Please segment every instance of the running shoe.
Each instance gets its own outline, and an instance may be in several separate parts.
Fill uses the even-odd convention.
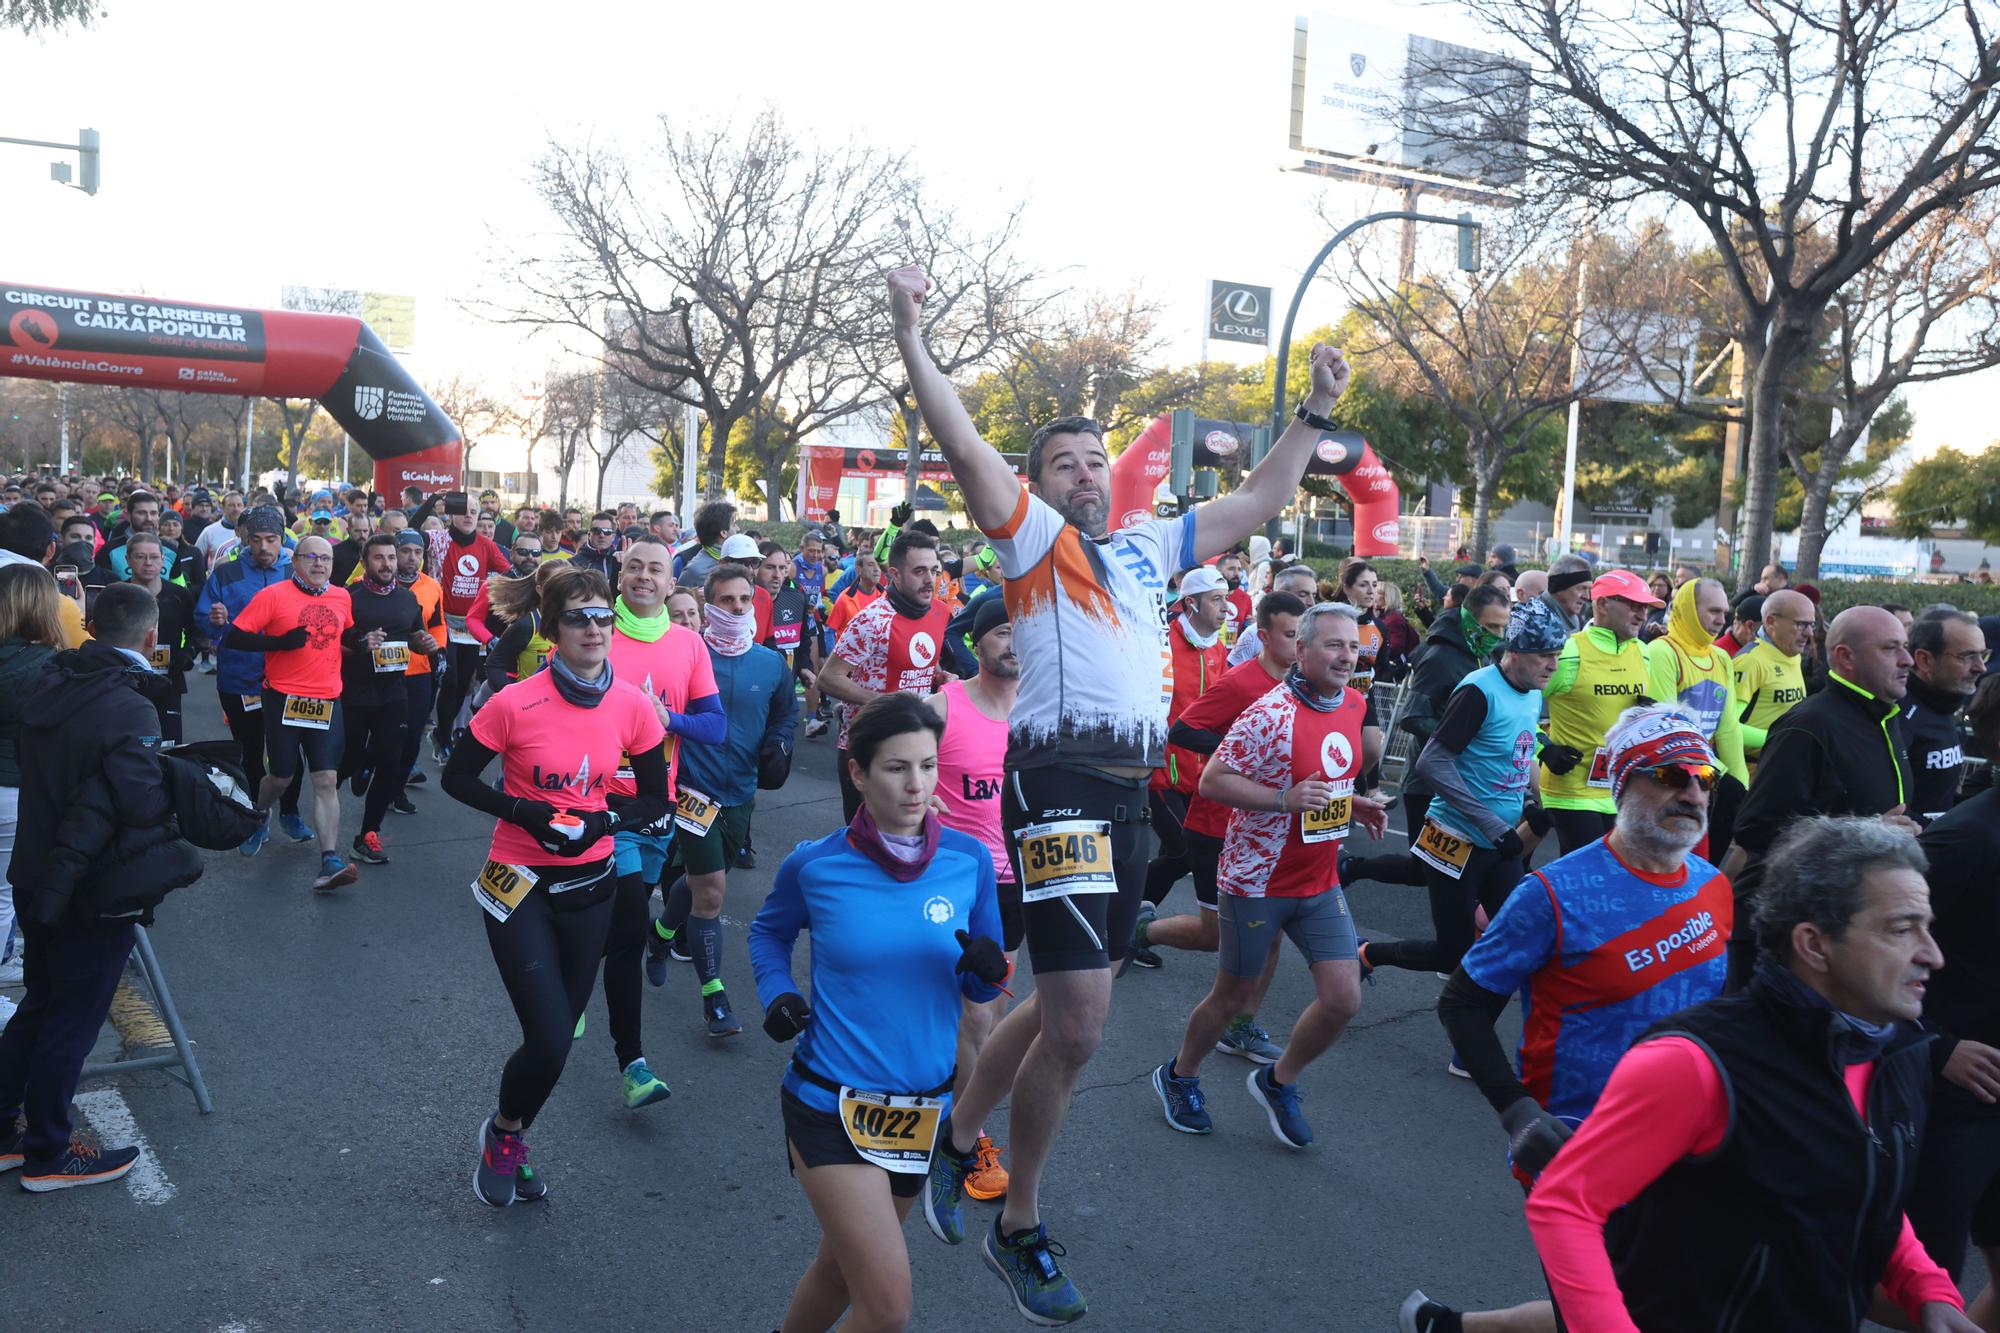
[[[693,963],[692,954],[686,948],[686,934],[681,934],[669,943],[667,955],[670,960],[679,963]]]
[[[1007,1282],[1019,1313],[1030,1322],[1042,1326],[1060,1326],[1080,1320],[1086,1314],[1086,1303],[1055,1261],[1066,1253],[1062,1246],[1048,1239],[1045,1225],[1002,1237],[997,1217],[982,1246],[988,1265]]]
[[[660,936],[657,921],[652,936],[648,941],[644,957],[644,971],[649,984],[657,988],[665,985],[670,949],[673,941]]]
[[[26,1130],[26,1116],[17,1116],[6,1134],[0,1134],[0,1172],[20,1168],[24,1162],[24,1145]]]
[[[1462,1063],[1455,1050],[1446,1067],[1447,1074],[1457,1078],[1471,1080],[1471,1073]]]
[[[923,1203],[925,1220],[933,1234],[947,1245],[959,1245],[964,1239],[962,1211],[966,1178],[978,1161],[975,1153],[960,1157],[950,1143],[950,1122],[947,1116],[941,1125],[931,1150],[928,1175]]]
[[[1356,956],[1361,980],[1366,983],[1373,984],[1372,974],[1374,970],[1368,959],[1367,951],[1369,942],[1366,938],[1357,939],[1357,951]]]
[[[18,957],[0,963],[0,986],[17,986],[25,984],[24,959]]]
[[[264,846],[268,840],[270,833],[268,812],[260,817],[256,827],[239,847],[239,853],[245,857],[254,857]]]
[[[517,1166],[515,1181],[515,1202],[534,1202],[545,1198],[548,1192],[548,1186],[545,1179],[533,1168],[524,1163]]]
[[[965,1178],[964,1189],[969,1197],[986,1202],[1001,1200],[1005,1197],[1009,1181],[1008,1173],[1001,1163],[1001,1150],[987,1135],[981,1134],[977,1139],[974,1152],[975,1165]]]
[[[431,751],[434,762],[442,769],[448,760],[450,749],[448,742],[440,730],[434,728],[431,735]]]
[[[1215,1043],[1215,1049],[1219,1052],[1240,1057],[1260,1065],[1274,1065],[1283,1053],[1283,1047],[1274,1041],[1270,1034],[1255,1022],[1253,1018],[1239,1016]]]
[[[384,850],[379,833],[373,832],[357,834],[351,845],[355,858],[359,861],[374,865],[387,864],[390,859]]]
[[[744,869],[755,869],[756,863],[754,849],[747,845],[738,852],[735,863],[737,868]]]
[[[623,1071],[622,1080],[623,1099],[628,1110],[636,1110],[655,1102],[667,1099],[671,1094],[669,1087],[655,1076],[643,1056],[630,1063]]]
[[[829,725],[825,719],[815,717],[808,721],[805,730],[805,736],[809,739],[817,739],[823,737],[828,733]]]
[[[719,1040],[740,1034],[743,1026],[734,1015],[725,992],[717,991],[712,995],[705,997],[703,1006],[707,1037]]]
[[[1398,1333],[1435,1333],[1448,1326],[1457,1327],[1447,1322],[1458,1312],[1429,1298],[1419,1288],[1405,1298],[1398,1312]]]
[[[391,804],[390,809],[399,814],[414,816],[419,813],[417,807],[405,797],[398,797]]]
[[[1179,1077],[1173,1071],[1173,1063],[1172,1059],[1152,1070],[1151,1081],[1169,1127],[1187,1134],[1207,1135],[1213,1131],[1212,1118],[1205,1108],[1205,1097],[1201,1091],[1199,1077]]]
[[[303,842],[311,840],[314,836],[312,829],[307,825],[300,813],[296,811],[286,812],[281,811],[279,815],[279,824],[284,833],[294,842]]]
[[[1283,1085],[1275,1083],[1270,1066],[1259,1066],[1250,1072],[1246,1082],[1251,1095],[1264,1108],[1273,1133],[1280,1141],[1293,1148],[1306,1148],[1313,1140],[1313,1131],[1302,1115],[1302,1096],[1295,1083]]]
[[[322,852],[320,870],[312,885],[316,892],[329,892],[352,883],[358,878],[358,867],[345,861],[334,852]]]
[[[352,793],[357,797],[365,797],[372,775],[372,770],[364,768],[355,773],[350,782]]]
[[[516,1200],[518,1172],[526,1164],[528,1149],[521,1133],[498,1130],[490,1117],[483,1121],[479,1132],[480,1162],[473,1179],[473,1190],[480,1200],[496,1208],[510,1205]]]
[[[1163,966],[1163,961],[1158,953],[1150,948],[1145,942],[1146,932],[1156,918],[1156,907],[1149,902],[1142,901],[1134,930],[1129,956],[1132,965],[1155,971]]]
[[[405,786],[424,785],[428,780],[427,776],[420,766],[413,765],[405,779]]]
[[[196,670],[202,674],[214,674],[217,666],[211,657],[205,656],[196,661]]]
[[[23,1159],[21,1184],[29,1192],[47,1192],[114,1181],[126,1175],[138,1160],[139,1150],[135,1147],[108,1149],[101,1147],[92,1135],[79,1131],[73,1133],[67,1147],[53,1157],[45,1160]]]

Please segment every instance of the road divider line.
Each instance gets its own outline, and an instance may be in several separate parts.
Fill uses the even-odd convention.
[[[138,1148],[139,1156],[125,1179],[129,1192],[138,1202],[154,1206],[164,1205],[178,1194],[137,1123],[121,1093],[114,1089],[95,1089],[76,1094],[74,1101],[102,1143],[111,1146],[130,1146]]]

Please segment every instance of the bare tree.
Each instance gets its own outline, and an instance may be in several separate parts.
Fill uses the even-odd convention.
[[[537,431],[533,441],[549,440],[555,450],[554,467],[559,479],[558,507],[568,508],[571,478],[577,459],[597,428],[599,375],[592,369],[565,369],[552,371],[544,378],[534,425]]]
[[[1419,78],[1438,102],[1423,114],[1424,130],[1468,153],[1498,149],[1525,162],[1533,193],[1589,192],[1603,202],[1668,200],[1699,225],[1720,254],[1733,296],[1734,330],[1748,361],[1745,533],[1736,557],[1746,583],[1769,557],[1785,424],[1784,398],[1816,351],[1830,302],[1934,216],[1960,208],[1999,186],[2000,51],[1986,6],[1957,0],[1830,6],[1817,0],[1648,0],[1611,10],[1592,9],[1580,0],[1470,0],[1474,15],[1519,54],[1502,60],[1429,55]],[[1516,135],[1481,144],[1462,126],[1515,126]]]
[[[893,209],[903,194],[904,159],[855,142],[830,148],[800,141],[769,108],[747,123],[684,128],[662,117],[657,136],[636,164],[614,150],[552,143],[537,165],[537,188],[561,231],[548,249],[507,259],[515,296],[485,311],[500,322],[557,330],[595,361],[614,362],[645,389],[701,409],[708,423],[707,490],[721,493],[726,449],[736,422],[763,403],[810,387],[792,421],[799,436],[861,408],[877,390],[856,357],[853,329],[879,323],[879,275],[891,253]]]
[[[463,372],[454,372],[448,376],[432,381],[426,388],[445,415],[459,430],[461,442],[461,465],[469,471],[474,449],[478,442],[513,425],[511,408],[484,380]]]
[[[614,371],[606,371],[600,385],[600,421],[602,431],[620,442],[621,447],[630,447],[634,437],[651,445],[662,464],[657,485],[661,495],[676,495],[680,458],[682,405]]]
[[[1135,290],[1122,293],[1091,293],[1055,301],[1010,348],[1011,357],[998,371],[1022,424],[1029,430],[1055,416],[1089,414],[1111,433],[1123,428],[1132,414],[1119,409],[1123,396],[1150,373],[1151,363],[1163,340],[1158,332],[1159,305]]]

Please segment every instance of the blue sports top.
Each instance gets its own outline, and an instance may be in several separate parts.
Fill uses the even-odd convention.
[[[1453,759],[1466,788],[1483,799],[1485,806],[1510,830],[1521,818],[1531,773],[1536,764],[1537,739],[1543,700],[1539,690],[1520,691],[1504,677],[1498,664],[1490,664],[1467,675],[1457,689],[1479,691],[1486,699],[1485,719],[1470,742]],[[1480,823],[1441,794],[1430,806],[1431,815],[1442,826],[1481,847],[1492,848],[1496,840],[1481,830]]]

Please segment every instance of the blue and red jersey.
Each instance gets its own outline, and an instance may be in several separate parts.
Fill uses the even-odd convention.
[[[1520,993],[1524,1014],[1518,1060],[1521,1080],[1544,1110],[1577,1123],[1591,1111],[1617,1063],[1639,1033],[1663,1017],[1721,995],[1726,974],[1726,946],[1734,919],[1730,881],[1715,867],[1691,854],[1678,875],[1656,876],[1625,864],[1603,839],[1532,872],[1518,885],[1462,962],[1470,980],[1494,994]]]

